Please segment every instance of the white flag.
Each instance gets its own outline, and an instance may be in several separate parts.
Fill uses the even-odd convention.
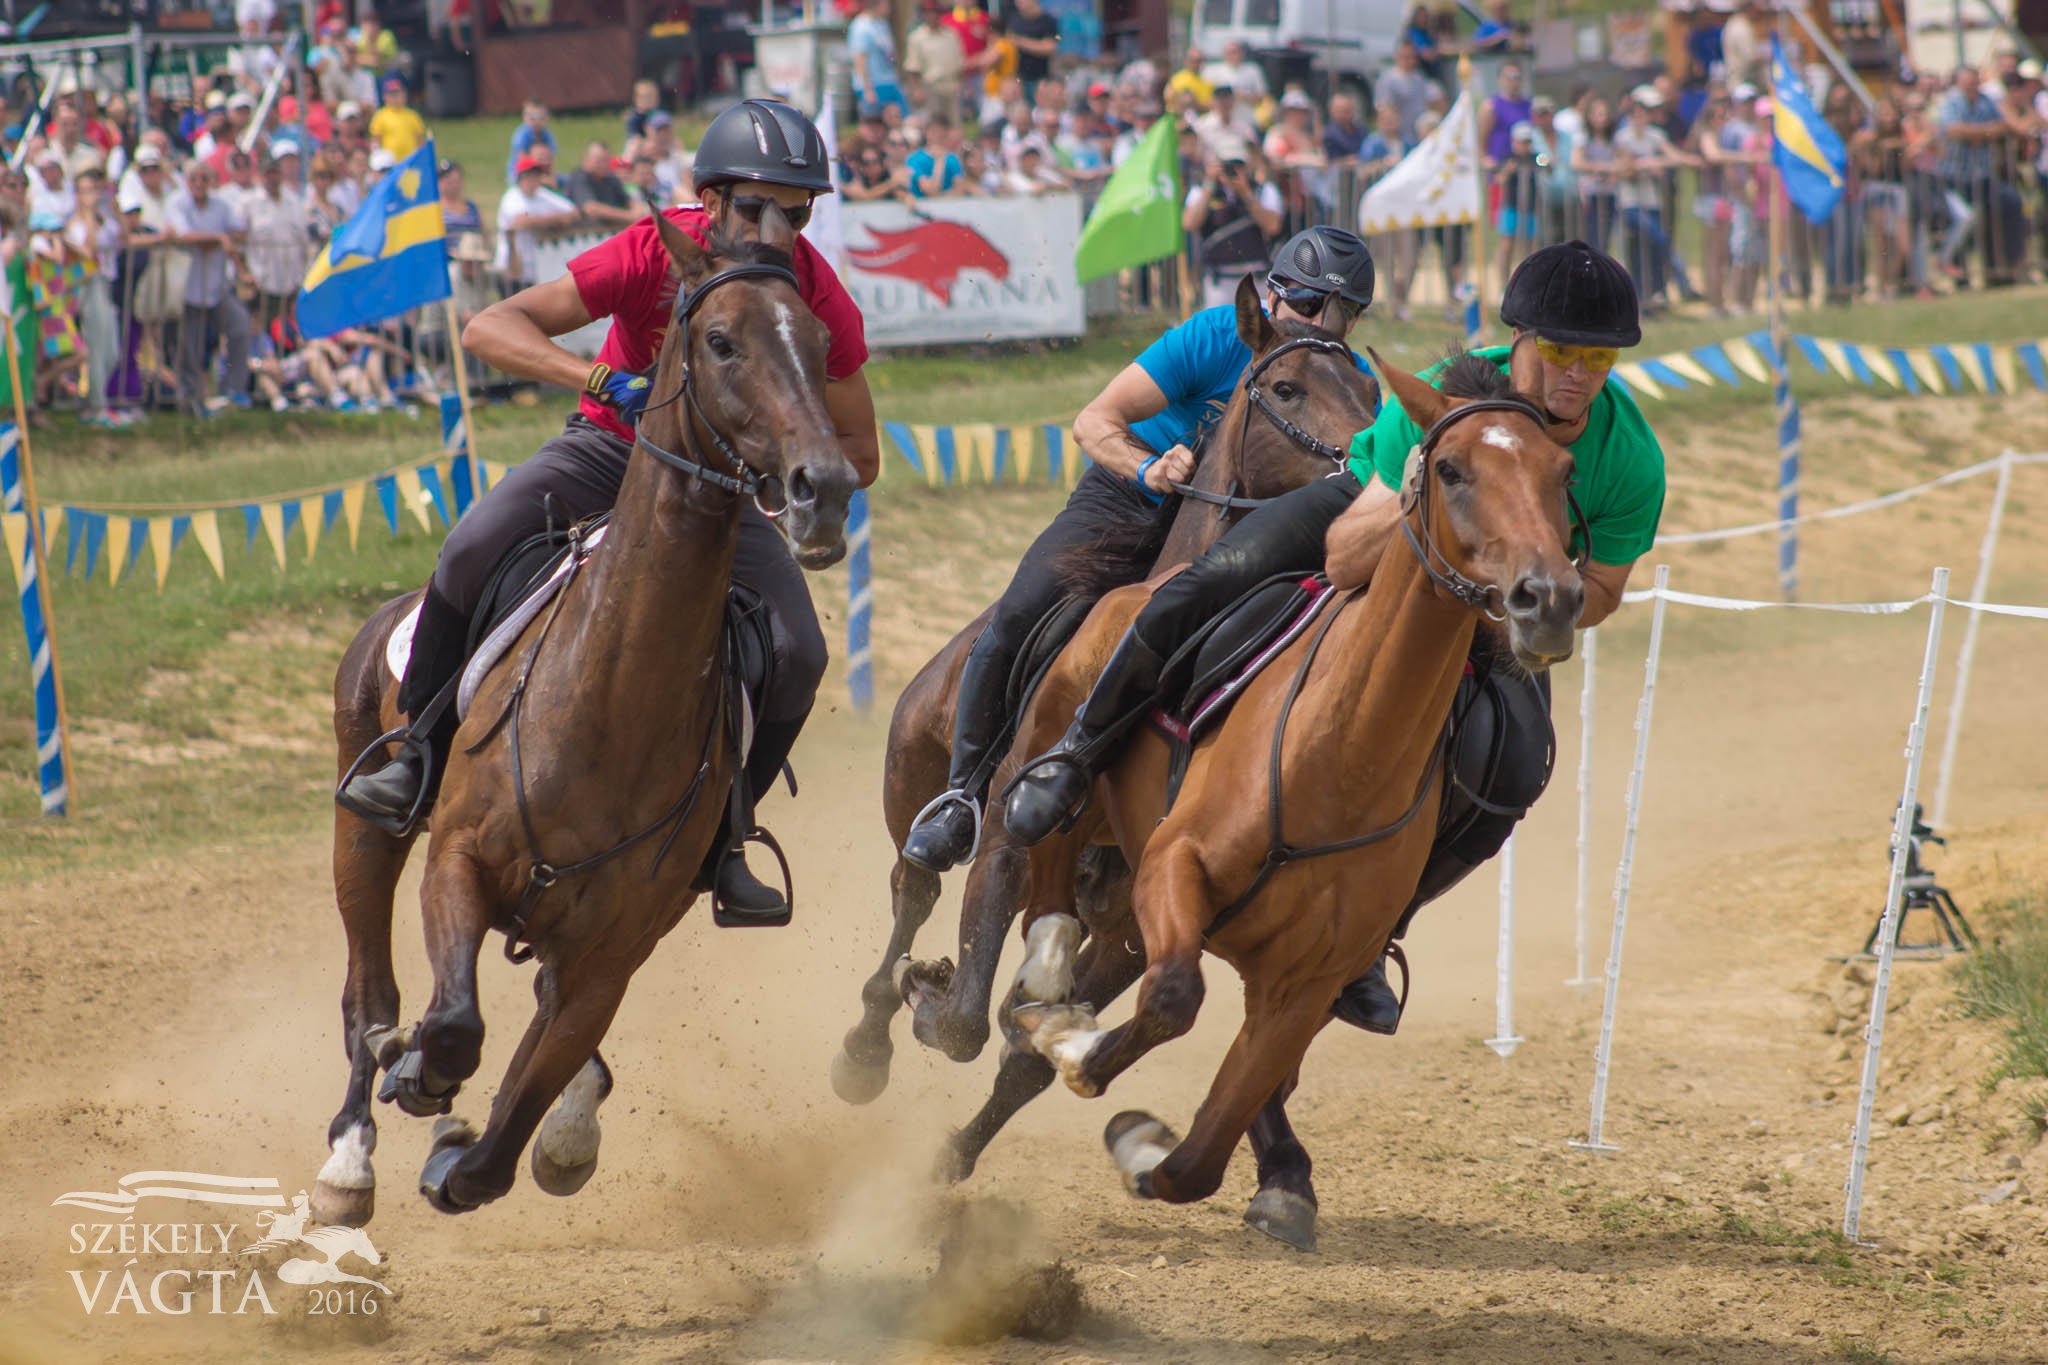
[[[1368,233],[1397,229],[1475,222],[1481,209],[1476,118],[1469,94],[1461,94],[1436,129],[1360,198],[1359,232]]]
[[[802,232],[842,277],[844,273],[844,242],[840,194],[819,195],[813,202],[812,217]],[[827,171],[836,181],[839,157],[836,113],[828,96],[819,111],[817,122],[823,142],[827,161]]]

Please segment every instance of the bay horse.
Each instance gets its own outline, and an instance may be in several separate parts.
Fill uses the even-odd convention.
[[[1138,526],[1127,542],[1109,536],[1087,565],[1074,565],[1077,594],[1087,597],[1196,557],[1250,508],[1341,468],[1349,436],[1369,423],[1377,407],[1378,389],[1348,347],[1301,323],[1274,323],[1262,310],[1255,280],[1241,282],[1235,302],[1238,335],[1254,356],[1236,390],[1214,424],[1192,482],[1153,524]],[[1005,845],[998,820],[990,820],[969,873],[960,929],[961,966],[926,967],[924,972],[951,985],[929,993],[916,1012],[916,1036],[961,1062],[977,1056],[988,1035],[991,989],[1006,932],[1021,903],[1022,851]],[[968,651],[996,609],[991,606],[963,628],[912,678],[893,711],[884,774],[884,812],[891,840],[899,851],[920,809],[946,786],[958,682]],[[941,877],[906,860],[899,853],[891,871],[892,927],[879,967],[862,986],[863,1013],[831,1063],[833,1089],[848,1103],[868,1103],[886,1088],[892,1054],[891,1022],[906,1000],[896,976],[939,895]],[[1129,869],[1112,849],[1082,853],[1083,904],[1107,928],[1128,920]]]
[[[1484,371],[1476,396],[1456,397],[1383,363],[1372,359],[1408,416],[1425,431],[1395,528],[1367,586],[1329,595],[1314,624],[1244,691],[1223,723],[1195,748],[1177,803],[1167,807],[1168,748],[1144,726],[1102,776],[1077,824],[1030,850],[1025,931],[1042,996],[1011,1011],[1016,1035],[1083,1096],[1097,1096],[1145,1053],[1191,1028],[1204,995],[1200,958],[1206,949],[1234,967],[1244,982],[1246,1018],[1184,1140],[1151,1114],[1128,1110],[1109,1120],[1104,1139],[1129,1191],[1142,1198],[1191,1203],[1215,1192],[1238,1141],[1296,1081],[1300,1062],[1342,987],[1376,962],[1420,882],[1444,782],[1446,719],[1482,616],[1498,625],[1516,663],[1535,672],[1570,657],[1584,591],[1570,546],[1572,455],[1547,435],[1541,415],[1488,363],[1453,367],[1465,376]],[[1136,869],[1132,900],[1145,966],[1132,1022],[1102,1029],[1073,972],[1075,855],[1096,841],[1114,842]],[[1156,580],[1107,594],[1059,659],[1030,706],[1008,766],[1011,771],[1053,743]]]
[[[440,1122],[419,1185],[441,1212],[466,1212],[509,1191],[520,1153],[539,1124],[532,1174],[548,1193],[573,1194],[596,1168],[597,1110],[613,1081],[597,1050],[633,974],[696,898],[692,881],[717,830],[731,773],[720,648],[740,508],[747,497],[775,515],[807,564],[836,560],[854,478],[822,399],[828,333],[802,304],[789,260],[796,233],[772,203],[747,235],[703,248],[659,214],[654,219],[679,281],[675,313],[662,342],[647,404],[606,536],[484,680],[457,732],[433,818],[420,900],[434,996],[417,1026],[401,1029],[391,954],[392,899],[414,837],[395,838],[346,810],[336,809],[333,872],[350,955],[342,1005],[349,1080],[312,1201],[321,1222],[362,1226],[374,1204],[372,1084],[387,1071],[384,1096],[415,1116],[442,1114],[479,1064],[484,1028],[476,997],[477,955],[490,929],[504,931],[507,957],[538,959],[535,1013],[509,1064],[481,1138],[457,1119]],[[420,594],[385,603],[353,640],[336,675],[335,730],[342,768],[399,721],[385,640]]]

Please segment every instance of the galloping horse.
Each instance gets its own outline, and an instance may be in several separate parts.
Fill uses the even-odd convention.
[[[479,1063],[484,1027],[476,997],[476,957],[489,930],[505,931],[507,956],[538,958],[535,1014],[509,1065],[481,1139],[459,1120],[439,1123],[420,1189],[444,1213],[470,1210],[509,1191],[520,1152],[540,1124],[532,1173],[549,1193],[572,1194],[594,1170],[599,1136],[595,1113],[612,1080],[597,1050],[632,975],[696,898],[691,883],[718,825],[734,758],[726,742],[720,646],[741,499],[781,496],[776,513],[807,563],[836,559],[854,478],[822,401],[826,331],[801,304],[789,260],[795,232],[772,203],[747,240],[715,241],[708,252],[658,214],[660,238],[681,276],[675,313],[657,359],[652,391],[606,536],[482,683],[456,736],[433,823],[421,898],[434,998],[416,1027],[401,1030],[390,946],[393,892],[412,844],[338,809],[333,868],[350,955],[342,1008],[350,1078],[313,1199],[319,1220],[360,1227],[373,1213],[371,1089],[381,1068],[388,1072],[384,1094],[411,1115],[442,1114]],[[348,648],[336,680],[335,729],[343,767],[398,721],[385,642],[418,593],[381,607]]]
[[[1192,485],[1182,490],[1169,525],[1140,527],[1131,544],[1109,543],[1092,561],[1085,597],[1194,558],[1249,508],[1341,468],[1341,443],[1372,420],[1378,391],[1348,348],[1301,324],[1274,324],[1260,308],[1256,282],[1247,276],[1236,299],[1238,333],[1254,355],[1231,402],[1218,417]],[[1007,927],[1021,904],[1022,851],[1004,846],[999,820],[990,820],[969,876],[960,929],[961,969],[935,968],[953,983],[943,1002],[917,1011],[917,1036],[959,1060],[972,1060],[988,1036],[990,992]],[[995,609],[976,617],[923,667],[899,698],[892,718],[884,781],[884,808],[890,836],[899,850],[921,807],[945,787],[958,681],[968,652]],[[891,874],[893,925],[879,968],[863,985],[863,1013],[832,1062],[833,1088],[849,1103],[867,1103],[886,1088],[893,1049],[889,1026],[905,998],[894,977],[940,893],[940,877],[898,856]],[[1127,918],[1129,873],[1112,850],[1099,850],[1083,858],[1089,905],[1108,924]]]
[[[1502,626],[1515,661],[1537,671],[1569,657],[1584,590],[1569,551],[1571,454],[1547,436],[1541,415],[1490,366],[1454,366],[1446,381],[1483,369],[1468,398],[1454,397],[1372,358],[1408,415],[1426,431],[1396,527],[1366,588],[1331,594],[1313,625],[1246,689],[1220,727],[1196,747],[1177,803],[1168,808],[1166,745],[1141,732],[1096,783],[1095,798],[1074,827],[1031,849],[1026,937],[1035,950],[1021,979],[1041,997],[1012,1011],[1018,1036],[1084,1096],[1098,1095],[1150,1049],[1189,1030],[1205,993],[1199,959],[1206,948],[1234,967],[1245,983],[1246,1018],[1185,1141],[1151,1115],[1129,1110],[1111,1119],[1104,1137],[1130,1191],[1141,1197],[1188,1203],[1215,1192],[1238,1140],[1276,1097],[1284,1099],[1339,990],[1376,961],[1416,889],[1429,851],[1444,780],[1446,719],[1482,615]],[[1074,864],[1078,851],[1096,841],[1114,841],[1137,870],[1132,899],[1146,964],[1133,1021],[1102,1030],[1073,977]],[[1142,584],[1106,595],[1045,680],[1025,717],[1009,767],[1051,745],[1150,588]]]

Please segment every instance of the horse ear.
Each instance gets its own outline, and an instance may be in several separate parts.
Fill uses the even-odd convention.
[[[1368,353],[1374,366],[1410,420],[1426,432],[1454,405],[1451,400],[1418,376],[1388,364],[1374,348],[1368,347]]]
[[[692,238],[664,213],[657,213],[653,215],[662,244],[681,271],[683,280],[696,281],[710,272],[709,254]]]
[[[1260,303],[1259,288],[1254,275],[1242,276],[1236,291],[1235,304],[1237,331],[1239,336],[1255,355],[1263,355],[1273,344],[1274,330]]]
[[[763,246],[779,252],[788,253],[794,249],[796,232],[780,205],[771,200],[762,210],[759,226],[759,240]]]

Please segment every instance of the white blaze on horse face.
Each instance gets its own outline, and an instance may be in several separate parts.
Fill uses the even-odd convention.
[[[600,1063],[593,1056],[564,1090],[558,1103],[542,1123],[537,1139],[548,1158],[560,1167],[571,1168],[584,1166],[595,1159],[599,1150],[601,1131],[596,1112],[605,1095],[604,1074]]]
[[[375,1146],[375,1131],[369,1125],[358,1123],[350,1126],[332,1146],[331,1155],[317,1175],[320,1183],[339,1190],[358,1190],[375,1188],[371,1156]]]
[[[1480,440],[1486,444],[1510,453],[1518,453],[1522,448],[1522,441],[1500,424],[1490,424],[1481,432]]]
[[[1016,980],[1019,997],[1023,1000],[1059,1004],[1070,999],[1073,991],[1073,958],[1082,936],[1082,926],[1075,916],[1051,913],[1036,920],[1027,932],[1027,958],[1019,969]]]
[[[796,358],[798,353],[797,342],[794,336],[793,316],[787,304],[779,300],[775,302],[776,330],[792,359]]]

